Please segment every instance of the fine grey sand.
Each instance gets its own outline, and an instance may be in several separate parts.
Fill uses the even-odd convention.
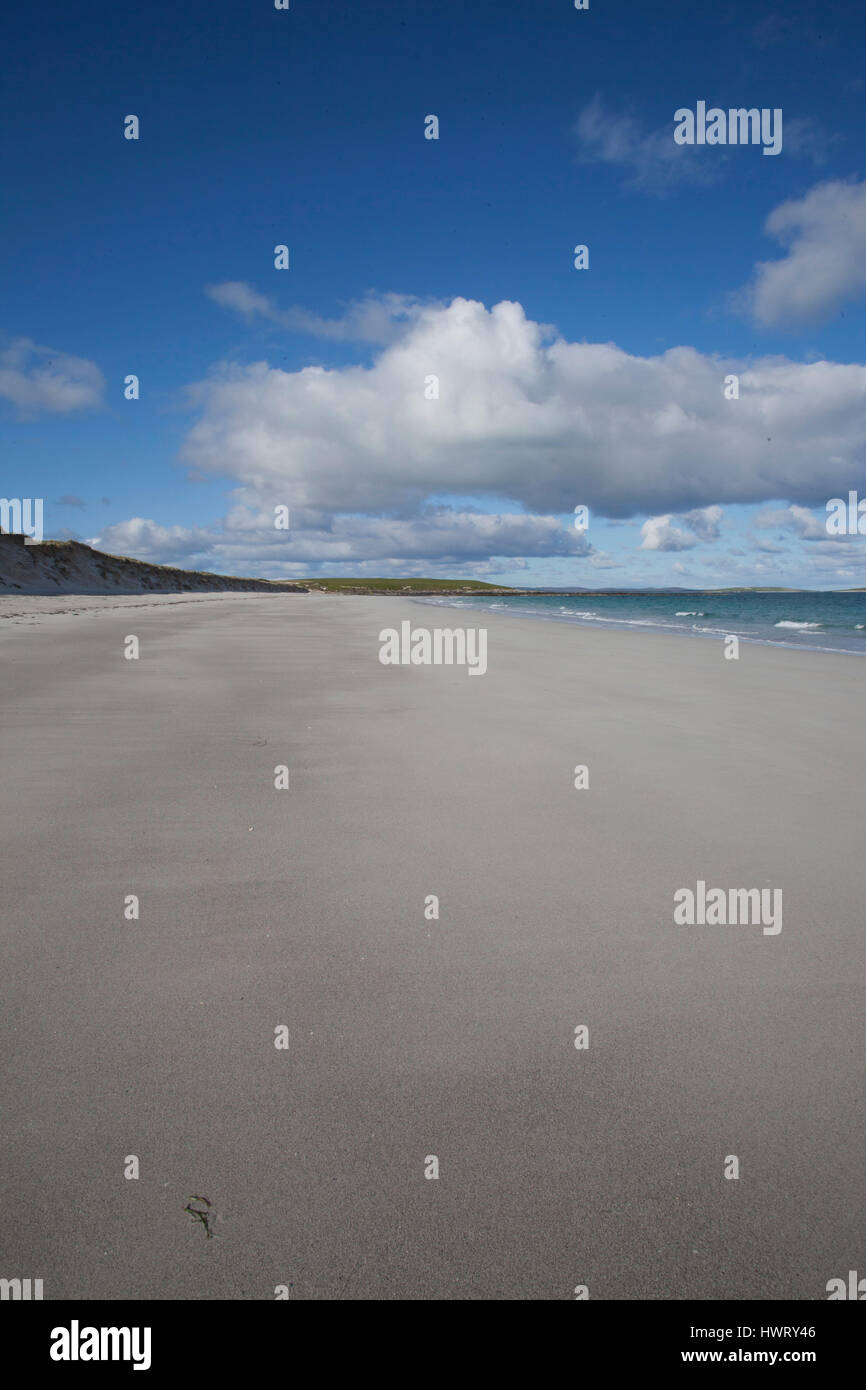
[[[568,1299],[584,1284],[592,1299],[824,1299],[826,1281],[863,1265],[862,1055],[864,706],[866,661],[745,645],[731,662],[717,642],[574,627],[387,599],[312,596],[8,601],[0,628],[3,747],[3,1276],[43,1278],[46,1298],[267,1299],[284,1283],[295,1298]],[[464,668],[381,666],[377,632],[408,617],[416,626],[486,626],[488,674],[470,679]],[[783,889],[784,927],[674,925],[673,892],[701,878],[710,886]],[[194,1193],[213,1202],[213,1240],[183,1209]],[[140,660],[123,659],[125,635],[140,637]],[[125,895],[139,895],[140,920],[124,920]],[[574,790],[574,765],[589,765],[590,788]],[[274,768],[290,768],[290,790],[274,790]],[[440,920],[424,920],[428,894],[440,896]],[[739,1157],[740,1179],[724,1180],[726,1156]],[[438,1156],[440,1180],[424,1179],[426,1156]],[[140,1179],[123,1178],[127,1155],[139,1157]],[[588,1051],[572,1045],[579,1024],[591,1030]],[[288,1050],[273,1047],[278,1025],[289,1028]]]

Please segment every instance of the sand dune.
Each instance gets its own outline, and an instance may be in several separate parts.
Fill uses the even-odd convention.
[[[307,592],[302,585],[287,583],[273,584],[266,580],[225,576],[158,565],[99,552],[82,543],[74,541],[26,544],[23,536],[2,533],[0,537],[0,594],[53,595],[57,594],[98,595],[117,594],[249,591],[262,592],[284,591]]]

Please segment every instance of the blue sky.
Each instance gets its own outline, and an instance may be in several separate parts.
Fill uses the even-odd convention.
[[[114,553],[244,575],[435,574],[560,586],[786,584],[825,588],[866,584],[866,540],[825,534],[826,500],[866,486],[864,463],[866,251],[865,89],[863,5],[639,3],[485,0],[270,5],[266,2],[129,7],[101,4],[22,6],[4,20],[3,289],[0,329],[0,489],[5,497],[44,497],[46,535],[84,538]],[[673,113],[698,104],[782,110],[783,151],[767,157],[759,145],[677,146]],[[576,533],[571,519],[575,504],[590,507],[590,528]],[[274,530],[274,506],[290,507],[291,530]],[[140,377],[140,399],[123,399],[127,374]],[[573,268],[575,245],[589,246],[589,269]],[[140,139],[124,139],[126,115],[139,116]],[[289,246],[290,269],[274,269],[277,244]],[[439,139],[424,139],[427,115],[439,117]],[[724,399],[727,375],[739,377],[739,399]]]

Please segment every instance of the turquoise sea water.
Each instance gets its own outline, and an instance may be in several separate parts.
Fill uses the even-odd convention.
[[[418,599],[419,603],[452,609],[506,613],[563,623],[669,633],[718,640],[731,633],[742,639],[791,648],[866,654],[866,593],[794,591],[779,593],[721,593],[704,590],[679,593],[637,592],[627,594],[508,596]]]

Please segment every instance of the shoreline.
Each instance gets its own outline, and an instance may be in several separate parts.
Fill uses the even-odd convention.
[[[713,627],[671,622],[670,617],[705,616],[716,615],[675,613],[648,617],[619,617],[609,614],[591,614],[527,608],[494,600],[490,604],[470,597],[452,600],[448,597],[412,596],[419,605],[477,613],[506,615],[590,630],[639,631],[654,635],[697,638],[721,643],[734,634],[739,642],[794,651],[809,651],[827,654],[866,656],[866,640],[861,637],[859,647],[837,645],[823,646],[815,640],[824,633],[811,632],[808,640],[797,642],[790,639],[743,631],[741,618],[733,617],[729,625]],[[779,627],[814,629],[826,626],[823,622],[798,623],[794,621],[783,621],[772,626]],[[830,628],[830,633],[864,631],[866,624],[854,624],[847,628]],[[677,594],[675,602],[683,602],[683,596]],[[597,597],[622,597],[617,594]]]
[[[7,626],[33,625],[48,617],[93,615],[124,608],[157,608],[190,603],[249,602],[253,599],[303,601],[347,599],[406,603],[414,606],[485,615],[485,620],[504,618],[535,624],[540,622],[591,632],[623,632],[654,637],[690,638],[721,644],[732,629],[704,632],[669,624],[609,618],[582,619],[576,616],[505,609],[491,610],[481,602],[473,603],[471,595],[460,596],[456,604],[437,594],[396,593],[366,594],[311,589],[302,593],[223,591],[208,593],[171,593],[52,595],[11,595],[0,593],[0,633]],[[866,650],[799,644],[790,641],[753,636],[740,632],[735,634],[740,642],[752,646],[799,653],[807,652],[824,656],[866,657]]]

